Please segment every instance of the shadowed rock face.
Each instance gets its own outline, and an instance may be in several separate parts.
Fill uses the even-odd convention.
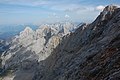
[[[93,23],[86,25],[88,24],[85,24],[78,28],[75,32],[70,34],[69,36],[65,36],[57,47],[47,59],[39,63],[38,70],[37,68],[36,74],[33,79],[34,80],[119,80],[120,78],[120,34],[120,8],[116,8],[118,7],[112,5],[108,6],[104,9]]]
[[[3,49],[4,43],[3,45],[3,40],[0,40],[0,56],[4,50]]]

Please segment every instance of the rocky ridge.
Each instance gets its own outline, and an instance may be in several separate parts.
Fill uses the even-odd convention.
[[[14,71],[15,74],[11,75],[14,77],[14,75],[19,74],[20,77],[23,73],[21,72],[24,72],[26,76],[28,75],[32,75],[27,77],[31,77],[30,78],[34,75],[35,68],[37,67],[38,62],[47,58],[60,42],[64,35],[66,35],[72,32],[77,28],[74,24],[67,22],[63,24],[59,23],[49,25],[47,24],[42,25],[35,31],[30,28],[31,27],[27,27],[22,31],[21,31],[19,35],[15,36],[15,38],[10,41],[12,42],[9,42],[10,48],[9,46],[9,50],[5,51],[2,55],[2,60],[3,72],[7,70],[11,70]]]
[[[68,36],[61,41],[61,45],[60,43],[57,47],[47,59],[39,63],[38,69],[37,69],[35,77],[34,75],[34,80],[119,80],[120,78],[120,44],[120,8],[117,8],[119,7],[112,5],[110,5],[106,7],[105,8],[96,19],[93,23],[89,24],[85,24],[80,27],[73,33]]]

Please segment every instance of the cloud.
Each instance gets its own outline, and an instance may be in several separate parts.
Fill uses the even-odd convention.
[[[81,3],[80,5],[79,1],[81,1],[84,1],[82,0],[76,1],[78,0],[73,1],[65,0],[59,0],[61,1],[55,0],[6,0],[2,1],[4,0],[0,0],[0,3],[8,4],[15,5],[29,6],[36,7],[41,7],[46,8],[50,10],[56,11],[71,12],[76,12],[76,13],[84,11],[90,11],[94,10],[92,6],[88,5],[83,5],[82,2]],[[100,9],[104,7],[102,6],[97,6],[96,10],[102,10]]]
[[[120,5],[115,5],[119,8],[120,8]]]
[[[80,6],[82,7],[79,6],[77,7],[70,7],[65,9],[64,11],[67,12],[76,12],[80,10],[82,11],[87,9],[87,8]]]
[[[0,1],[0,3],[8,4],[13,5],[18,5],[27,6],[31,6],[36,7],[34,6],[39,7],[43,7],[48,8],[52,10],[63,11],[70,12],[74,11],[85,10],[86,9],[83,5],[79,4],[77,0],[73,1],[65,0],[59,0],[61,1],[55,0],[3,0],[5,1],[1,0]]]
[[[70,16],[66,14],[65,17],[66,18],[70,18]]]
[[[60,18],[60,16],[56,13],[49,13],[48,18]]]
[[[95,10],[95,7],[90,5],[89,6],[78,4],[74,4],[70,3],[72,4],[67,4],[67,7],[66,4],[60,4],[62,5],[58,4],[60,5],[54,5],[50,7],[51,9],[51,10],[64,12],[67,13],[77,13],[77,14],[81,13],[90,12]]]
[[[57,16],[57,14],[55,13],[53,13],[53,16]]]
[[[17,5],[28,6],[37,6],[48,5],[52,2],[51,1],[45,0],[3,0],[5,1],[0,0],[0,3],[13,5]]]
[[[106,6],[100,5],[96,7],[96,10],[102,11],[105,7]]]
[[[53,17],[57,18],[61,18],[55,13],[53,13]]]
[[[10,17],[9,19],[12,19],[11,21],[16,21],[14,20],[13,19],[16,18],[16,20],[18,20],[17,17],[22,16],[24,16],[22,17],[26,19],[21,19],[21,22],[26,20],[29,21],[29,19],[27,20],[28,17],[32,18],[30,19],[34,19],[34,21],[34,22],[38,20],[38,21],[42,21],[43,19],[47,19],[43,21],[54,21],[58,20],[71,19],[75,21],[82,21],[84,20],[89,21],[91,20],[98,15],[101,10],[103,10],[104,6],[108,4],[108,3],[105,2],[107,1],[103,1],[99,2],[96,0],[91,1],[85,0],[70,0],[72,1],[68,0],[0,0],[0,17],[3,17],[4,20],[4,17],[6,17],[6,22],[7,20],[8,22],[8,17]],[[5,14],[5,13],[10,14],[8,15]],[[95,5],[100,4],[97,6]],[[4,16],[2,15],[6,15],[5,16]],[[14,17],[12,17],[13,15]],[[33,20],[30,20],[32,21],[33,21]],[[110,2],[109,3],[110,5]]]

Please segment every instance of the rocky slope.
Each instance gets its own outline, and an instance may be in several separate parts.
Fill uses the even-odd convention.
[[[33,79],[34,80],[119,80],[120,78],[120,8],[119,8],[116,6],[110,5],[106,7],[105,8],[100,14],[94,22],[90,24],[85,24],[78,28],[75,32],[70,34],[69,36],[65,36],[57,47],[57,48],[53,50],[52,54],[46,59],[40,62],[36,72],[36,74]]]
[[[35,31],[30,28],[31,27],[26,27],[23,31],[8,43],[8,45],[10,45],[9,49],[4,52],[1,57],[2,59],[2,65],[3,69],[1,73],[1,74],[6,73],[7,73],[7,71],[11,72],[9,76],[12,76],[8,78],[9,80],[9,78],[13,79],[15,74],[16,75],[18,76],[14,77],[18,79],[25,78],[24,80],[28,79],[28,80],[32,79],[33,76],[39,61],[46,59],[56,47],[61,41],[63,37],[64,36],[68,34],[69,36],[69,33],[74,32],[74,31],[77,27],[73,24],[68,22],[65,23],[58,23],[49,25],[47,24],[41,25],[40,28]],[[19,78],[20,76],[21,78]],[[6,78],[4,79],[6,80]],[[26,75],[26,78],[25,77]]]

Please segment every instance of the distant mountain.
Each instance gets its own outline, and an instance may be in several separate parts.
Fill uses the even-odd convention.
[[[17,35],[26,28],[26,26],[28,26],[34,30],[36,30],[39,27],[39,25],[28,24],[28,25],[0,25],[0,39],[6,39],[6,40],[8,39],[15,36],[15,35]],[[63,23],[63,22],[59,22],[59,23],[51,24],[49,23],[49,24],[42,24],[42,25],[40,25],[41,27],[42,25],[59,26],[62,24],[66,25],[67,24],[67,25],[73,25],[72,23],[69,24],[69,22],[65,22],[66,24]],[[78,23],[74,23],[74,25],[77,25]],[[62,28],[62,25],[61,28]],[[68,23],[68,24],[67,23]],[[81,23],[82,24],[82,23]]]
[[[41,25],[38,29],[34,30],[28,26],[26,26],[26,28],[17,35],[10,41],[9,41],[8,45],[10,45],[8,50],[3,53],[1,59],[2,57],[2,64],[5,69],[6,69],[10,68],[16,70],[14,69],[19,69],[15,71],[17,71],[23,68],[26,68],[28,64],[32,65],[38,61],[40,61],[46,59],[61,41],[63,37],[63,36],[68,35],[72,32],[73,32],[79,27],[75,27],[77,26],[73,24],[68,22],[66,22],[64,23],[47,24],[45,24]],[[33,75],[34,71],[33,72],[29,74],[32,75]],[[23,65],[24,64],[22,67],[21,63],[21,61]],[[34,67],[32,70],[35,69]],[[21,73],[21,72],[22,71],[18,72]],[[34,62],[31,62],[32,61]]]
[[[0,39],[7,39],[13,37],[18,34],[19,34],[20,31],[24,30],[25,26],[29,26],[34,30],[35,30],[39,27],[35,25],[0,25]]]

